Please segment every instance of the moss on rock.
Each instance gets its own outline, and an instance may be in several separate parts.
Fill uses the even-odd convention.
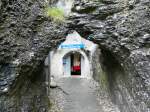
[[[50,7],[46,8],[46,15],[51,18],[54,22],[59,23],[66,21],[65,20],[64,11],[56,7]]]

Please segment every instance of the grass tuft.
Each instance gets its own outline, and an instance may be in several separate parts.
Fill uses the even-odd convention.
[[[64,11],[58,8],[54,7],[49,7],[45,10],[47,10],[46,13],[46,15],[52,19],[53,19],[54,22],[56,22],[60,23],[65,21],[65,18]]]

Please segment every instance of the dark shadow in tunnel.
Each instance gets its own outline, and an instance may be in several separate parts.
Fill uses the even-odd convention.
[[[119,107],[122,111],[128,104],[125,97],[126,97],[126,96],[123,89],[122,90],[122,86],[123,88],[126,82],[126,76],[123,68],[120,64],[118,60],[117,60],[115,56],[114,58],[113,52],[112,54],[109,50],[102,49],[101,52],[102,53],[101,58],[101,63],[100,61],[102,68],[102,69],[106,74],[107,75],[108,87],[107,89],[111,98],[112,102],[119,106]]]

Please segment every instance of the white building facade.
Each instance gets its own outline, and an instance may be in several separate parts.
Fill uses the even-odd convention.
[[[88,78],[88,79],[92,78],[93,74],[91,60],[92,62],[92,56],[96,50],[97,49],[97,45],[92,42],[89,41],[81,37],[77,32],[73,32],[73,33],[67,35],[66,40],[56,49],[50,52],[49,59],[50,57],[50,62],[49,62],[48,61],[48,57],[45,62],[46,66],[48,63],[50,64],[50,72],[51,76],[55,77],[56,78],[69,77],[73,77]]]

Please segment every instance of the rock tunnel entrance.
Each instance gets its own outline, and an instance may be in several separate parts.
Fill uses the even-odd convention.
[[[102,84],[108,88],[112,96],[112,100],[117,104],[120,105],[122,112],[148,112],[149,110],[149,77],[149,31],[148,6],[149,0],[142,1],[138,0],[137,1],[131,0],[127,1],[119,0],[115,1],[107,0],[102,0],[100,4],[95,3],[93,4],[88,2],[84,3],[85,0],[75,1],[75,4],[72,17],[67,18],[67,25],[56,26],[51,20],[47,19],[43,13],[43,8],[49,0],[39,1],[21,1],[17,0],[13,1],[6,0],[8,1],[1,0],[0,5],[2,14],[0,19],[5,22],[1,22],[1,56],[0,75],[1,73],[0,82],[1,87],[0,90],[0,94],[7,96],[5,97],[1,96],[0,105],[0,110],[4,112],[9,111],[32,111],[32,109],[39,108],[43,110],[41,104],[43,104],[38,96],[45,96],[44,90],[40,88],[47,87],[42,83],[46,80],[41,79],[44,75],[39,72],[43,66],[43,61],[48,49],[53,48],[58,42],[62,40],[62,36],[66,30],[76,29],[79,32],[83,33],[84,37],[90,34],[95,34],[96,38],[92,39],[98,43],[98,44],[106,47],[102,49],[108,49],[111,51],[101,50],[104,57],[102,68],[107,72],[98,77]],[[58,48],[49,54],[50,60],[46,69],[49,68],[48,77],[50,71],[52,76],[59,77],[64,77],[63,57],[70,52],[80,52],[81,56],[80,61],[80,65],[78,68],[81,77],[90,77],[101,72],[97,71],[94,74],[93,66],[96,70],[99,65],[99,61],[93,61],[92,55],[95,48],[93,44],[90,48],[70,49],[63,48],[63,50]],[[21,93],[18,98],[9,98],[6,93],[10,93],[11,89],[17,93]],[[71,71],[75,62],[72,61],[75,59],[70,56],[70,71],[69,77],[72,73]],[[55,6],[59,7],[63,5],[58,1],[69,3],[68,0],[57,0],[59,3]],[[85,12],[92,7],[96,7],[95,11]],[[86,64],[86,69],[82,68],[82,64]],[[59,63],[54,63],[56,57]],[[83,44],[78,45],[73,47],[83,46]],[[37,85],[32,88],[31,85]],[[83,56],[84,62],[81,61]],[[62,8],[67,12],[66,8]],[[70,46],[62,46],[66,48]],[[75,39],[74,43],[77,44]],[[62,54],[61,56],[56,53]],[[12,86],[14,83],[15,87]],[[33,94],[38,93],[40,94]]]
[[[123,102],[115,96],[111,90],[114,88],[117,88],[116,93],[117,91],[120,96],[122,96],[119,91],[119,90],[116,85],[118,85],[124,83],[122,82],[116,82],[117,78],[116,73],[117,71],[119,69],[115,67],[119,65],[118,64],[114,57],[110,53],[99,48],[97,44],[95,44],[92,42],[83,38],[75,31],[75,32],[71,33],[66,36],[66,40],[58,46],[59,47],[55,49],[51,51],[50,51],[49,55],[45,61],[49,65],[48,68],[50,72],[47,72],[47,78],[49,78],[45,81],[50,81],[51,79],[50,85],[53,86],[60,85],[64,89],[68,89],[68,91],[71,91],[76,94],[76,92],[80,94],[81,93],[76,91],[84,89],[82,88],[78,88],[79,85],[80,87],[83,83],[84,85],[84,80],[89,79],[95,79],[94,84],[97,80],[99,82],[99,86],[101,89],[102,94],[106,94],[106,95],[110,94],[110,99],[118,105]],[[77,89],[75,89],[76,87],[73,82],[77,82],[79,81],[81,83],[76,83],[77,87]],[[113,104],[109,104],[109,102],[108,101],[108,105],[112,105],[110,107],[114,109]],[[117,106],[115,112],[119,112]],[[116,70],[116,71],[115,73],[110,70]],[[120,74],[119,77],[123,78]],[[113,83],[118,83],[115,85]],[[97,97],[93,96],[91,96],[95,98]],[[82,91],[83,93],[86,91]],[[117,99],[117,101],[115,100],[113,99]],[[57,84],[53,83],[56,82]],[[121,81],[121,79],[118,80]],[[95,88],[95,86],[92,87]],[[94,100],[94,101],[98,102],[95,100]],[[97,105],[97,104],[98,103],[94,104]]]
[[[120,88],[118,88],[118,85],[122,86],[124,77],[122,72],[122,68],[119,72],[118,70],[118,66],[119,66],[117,61],[110,52],[98,47],[98,45],[90,41],[83,38],[75,31],[73,33],[69,34],[66,36],[66,40],[60,44],[57,48],[51,51],[50,52],[45,62],[50,65],[48,66],[51,72],[47,72],[47,78],[49,78],[45,81],[50,81],[51,79],[50,85],[55,87],[55,83],[53,83],[53,81],[62,86],[65,89],[67,85],[74,87],[73,83],[72,81],[76,82],[77,81],[78,82],[78,78],[80,83],[76,83],[77,85],[81,86],[82,84],[82,80],[87,79],[95,79],[98,83],[99,81],[99,86],[101,89],[102,94],[105,94],[109,96],[112,101],[113,102],[118,105],[123,102],[113,93],[116,92],[122,97],[123,96],[120,91]],[[81,89],[83,88],[79,88],[77,89],[73,89],[70,91],[76,91]],[[116,91],[112,90],[116,87]],[[118,107],[116,111],[117,112],[119,112]],[[66,82],[63,82],[64,80],[65,78]],[[121,82],[117,82],[117,78],[118,80]],[[74,79],[76,80],[72,80],[72,78]],[[108,105],[112,105],[114,104],[110,104]],[[62,85],[61,80],[63,83]],[[114,107],[109,106],[112,108]],[[50,78],[53,77],[52,79]],[[119,80],[118,77],[120,78]]]
[[[108,79],[109,78],[109,74],[103,72],[103,67],[106,67],[105,63],[104,63],[100,61],[107,61],[106,63],[111,63],[111,61],[106,58],[101,58],[101,56],[107,57],[106,53],[102,52],[98,46],[92,42],[89,41],[81,37],[77,32],[73,32],[73,33],[67,35],[66,40],[58,46],[58,48],[54,50],[50,51],[49,57],[50,61],[50,74],[52,78],[50,83],[51,87],[58,85],[58,87],[60,87],[64,94],[62,94],[61,91],[56,90],[58,89],[52,89],[49,96],[58,102],[66,102],[63,104],[56,104],[61,107],[59,108],[63,107],[64,112],[72,111],[73,112],[80,111],[85,112],[98,112],[101,110],[101,106],[109,110],[111,109],[112,110],[116,112],[120,112],[118,108],[113,104],[111,102],[111,98],[107,96],[108,94],[107,90],[104,89],[109,89],[110,84],[109,86],[110,82]],[[105,102],[105,104],[100,105],[99,102]],[[60,98],[60,93],[63,97],[63,99]],[[103,98],[105,97],[109,98],[107,99]],[[105,112],[105,109],[101,111]],[[98,96],[101,96],[102,93],[102,98]],[[73,104],[76,103],[76,105]],[[69,93],[69,98],[68,96]],[[88,106],[89,108],[86,107]]]

